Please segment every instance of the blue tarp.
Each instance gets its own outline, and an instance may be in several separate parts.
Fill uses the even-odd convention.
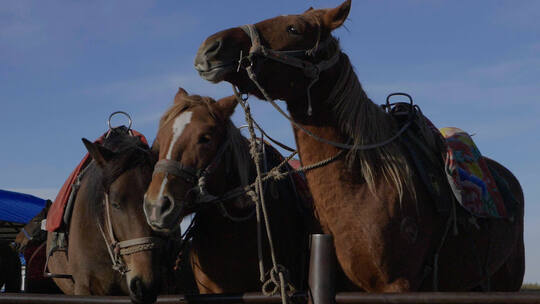
[[[0,221],[20,223],[27,223],[41,211],[46,206],[46,200],[27,194],[20,193],[4,190],[0,190]]]

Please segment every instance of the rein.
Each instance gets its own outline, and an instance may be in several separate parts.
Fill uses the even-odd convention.
[[[108,193],[105,193],[104,203],[105,207],[105,220],[106,218],[105,232],[99,220],[97,224],[104,240],[113,265],[112,268],[117,271],[123,276],[130,270],[122,259],[122,256],[134,254],[139,252],[148,251],[162,247],[163,240],[156,237],[144,237],[126,240],[127,241],[118,241],[115,236],[112,226],[112,222],[110,212],[110,202]]]

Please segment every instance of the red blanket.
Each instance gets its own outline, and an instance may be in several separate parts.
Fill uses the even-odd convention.
[[[90,157],[88,153],[87,153],[71,174],[69,176],[58,193],[54,202],[50,208],[47,217],[46,226],[46,230],[52,232],[62,227],[62,220],[64,215],[64,211],[72,191],[72,186],[76,180],[81,171],[90,163]],[[132,134],[140,138],[143,143],[148,144],[146,138],[140,133],[134,130],[131,130]],[[107,133],[98,138],[95,142],[101,144],[103,140]]]

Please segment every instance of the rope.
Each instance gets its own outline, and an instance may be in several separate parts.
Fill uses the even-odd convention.
[[[262,292],[266,295],[276,294],[278,285],[281,292],[282,303],[287,304],[288,300],[286,290],[287,285],[285,279],[285,274],[286,270],[284,266],[278,264],[276,258],[275,251],[265,199],[263,188],[262,172],[260,166],[260,157],[256,142],[256,137],[254,129],[254,123],[251,114],[249,104],[240,97],[238,100],[244,110],[245,117],[250,135],[250,152],[255,164],[257,176],[256,181],[255,194],[247,192],[256,205],[257,225],[258,248],[260,279],[263,284]],[[262,251],[261,210],[263,218],[270,251],[271,258],[273,267],[270,271],[270,278],[264,283],[265,275]],[[270,284],[274,284],[276,288],[270,290]],[[276,273],[279,278],[277,280]]]

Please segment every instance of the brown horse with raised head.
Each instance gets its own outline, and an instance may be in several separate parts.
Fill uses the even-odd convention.
[[[494,290],[519,290],[524,272],[523,217],[524,201],[521,187],[510,171],[494,161],[485,159],[492,170],[505,179],[516,201],[516,209],[513,220],[499,219],[477,219],[479,226],[459,219],[457,236],[449,226],[449,217],[435,211],[435,203],[422,183],[406,150],[398,140],[390,140],[399,131],[395,119],[370,100],[362,88],[347,56],[331,33],[346,21],[352,1],[346,1],[339,6],[331,9],[310,9],[300,15],[285,15],[262,21],[253,25],[231,28],[212,35],[202,43],[195,60],[195,67],[203,78],[213,82],[227,81],[238,87],[241,91],[268,100],[280,99],[285,101],[293,122],[295,137],[302,163],[309,165],[334,156],[345,148],[347,155],[323,167],[307,173],[307,180],[315,202],[315,208],[325,232],[332,234],[339,263],[348,278],[359,288],[372,292],[393,292],[423,290],[469,290],[490,281]],[[457,206],[457,219],[470,218],[464,210]],[[368,149],[362,149],[367,145],[375,146]]]
[[[112,295],[129,294],[134,302],[143,303],[154,303],[159,287],[159,254],[154,250],[161,241],[153,236],[152,231],[146,222],[142,208],[144,193],[150,181],[155,160],[147,144],[142,142],[140,138],[129,133],[125,127],[112,129],[101,145],[82,139],[93,160],[85,172],[75,201],[69,228],[68,252],[55,251],[48,262],[48,270],[54,274],[71,274],[73,278],[55,278],[54,280],[64,293],[79,295]],[[48,232],[47,253],[53,244],[53,235]]]
[[[151,183],[146,193],[144,207],[148,222],[154,230],[167,234],[179,229],[181,220],[192,212],[196,214],[192,234],[191,263],[200,293],[207,293],[256,291],[261,289],[258,264],[257,223],[254,204],[246,194],[227,196],[234,190],[252,183],[255,177],[255,169],[249,153],[249,143],[229,119],[237,104],[235,97],[228,97],[216,102],[212,98],[189,94],[180,88],[170,109],[163,115],[153,148],[159,156]],[[313,219],[308,210],[304,210],[289,178],[265,184],[265,194],[277,261],[288,269],[292,284],[297,288],[302,288],[305,271],[305,258],[307,253],[308,223]],[[263,233],[262,245],[263,259],[267,269],[271,268],[268,241]],[[279,155],[268,148],[266,152],[266,163],[270,168],[280,163]]]

